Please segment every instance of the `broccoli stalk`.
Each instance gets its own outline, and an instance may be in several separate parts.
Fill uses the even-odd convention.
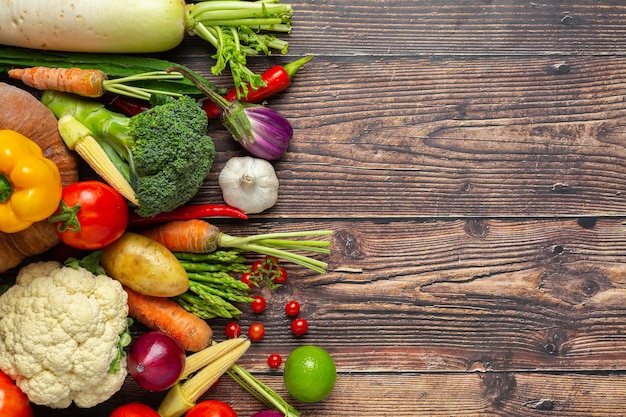
[[[88,132],[102,148],[134,191],[137,203],[136,211],[140,216],[149,217],[162,212],[168,212],[192,199],[200,188],[211,168],[215,157],[214,143],[207,134],[208,120],[206,114],[192,98],[184,96],[153,107],[149,110],[131,117],[110,111],[103,104],[83,99],[73,95],[47,90],[40,99],[60,120],[70,116]],[[85,136],[73,127],[66,127],[66,135]],[[65,138],[60,124],[59,128]]]

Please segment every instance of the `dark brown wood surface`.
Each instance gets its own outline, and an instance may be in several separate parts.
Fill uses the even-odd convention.
[[[394,0],[293,0],[294,15],[289,54],[249,59],[256,72],[310,53],[317,57],[297,74],[290,89],[267,102],[290,119],[296,132],[288,153],[274,164],[281,182],[279,201],[274,208],[247,221],[222,221],[219,226],[230,234],[329,228],[334,230],[329,272],[323,276],[289,265],[289,284],[273,293],[265,292],[270,306],[261,318],[268,332],[264,342],[254,344],[240,363],[287,398],[280,372],[268,369],[265,358],[271,353],[286,354],[304,342],[324,346],[335,358],[340,376],[331,397],[319,404],[292,403],[306,416],[560,416],[622,416],[626,407],[626,207],[626,6],[622,1]],[[106,404],[90,410],[37,408],[37,416],[107,416],[116,405],[135,400],[157,405],[163,395],[143,392],[129,379],[123,390]],[[219,151],[217,164],[195,202],[222,202],[216,175],[227,159],[243,153],[216,122],[210,129]],[[193,38],[163,56],[189,66],[209,78],[212,50]],[[228,401],[242,417],[259,410],[261,405],[226,377],[207,397]],[[282,307],[292,297],[300,301],[311,327],[306,337],[291,337]],[[211,321],[219,338],[225,321]],[[258,319],[246,310],[241,325]],[[216,81],[228,86],[227,76]]]

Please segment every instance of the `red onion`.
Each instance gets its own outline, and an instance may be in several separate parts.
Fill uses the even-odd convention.
[[[178,341],[168,334],[158,331],[153,331],[141,335],[132,345],[128,357],[128,371],[132,378],[142,387],[150,391],[162,391],[170,388],[178,382],[184,369],[186,358],[185,351]]]
[[[238,100],[230,102],[208,87],[197,74],[193,74],[181,67],[169,67],[167,71],[177,71],[184,75],[214,103],[221,109],[221,119],[223,124],[233,137],[237,141],[250,153],[256,157],[268,160],[274,160],[279,158],[285,153],[293,135],[293,129],[289,121],[279,112],[261,105],[242,102]]]
[[[268,160],[274,160],[279,158],[285,153],[293,135],[293,129],[288,120],[280,113],[272,109],[260,105],[241,104],[233,106],[223,113],[222,121],[224,125],[243,148],[256,157]],[[246,117],[237,117],[237,112],[241,113]]]

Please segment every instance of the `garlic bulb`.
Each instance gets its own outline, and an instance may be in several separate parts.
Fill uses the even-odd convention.
[[[226,203],[241,210],[247,214],[259,213],[273,206],[277,202],[279,182],[272,164],[266,160],[249,156],[235,157],[228,160],[218,177],[218,182],[223,194],[223,198]]]

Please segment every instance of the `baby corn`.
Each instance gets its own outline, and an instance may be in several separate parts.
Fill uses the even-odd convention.
[[[139,205],[133,189],[129,183],[120,172],[93,136],[91,131],[71,115],[64,115],[58,121],[58,129],[63,140],[70,150],[76,151],[102,179],[114,188],[124,197],[134,205]]]
[[[205,350],[216,348],[206,355],[208,357],[197,356],[189,367],[198,367],[205,361],[209,363],[186,380],[182,380],[171,388],[160,405],[157,411],[161,417],[180,417],[193,407],[202,395],[245,353],[251,344],[249,340],[241,338],[241,343],[234,342],[230,339],[207,348]],[[190,371],[187,365],[184,374]],[[190,356],[190,358],[203,352],[202,351]],[[208,361],[212,356],[212,361]]]

